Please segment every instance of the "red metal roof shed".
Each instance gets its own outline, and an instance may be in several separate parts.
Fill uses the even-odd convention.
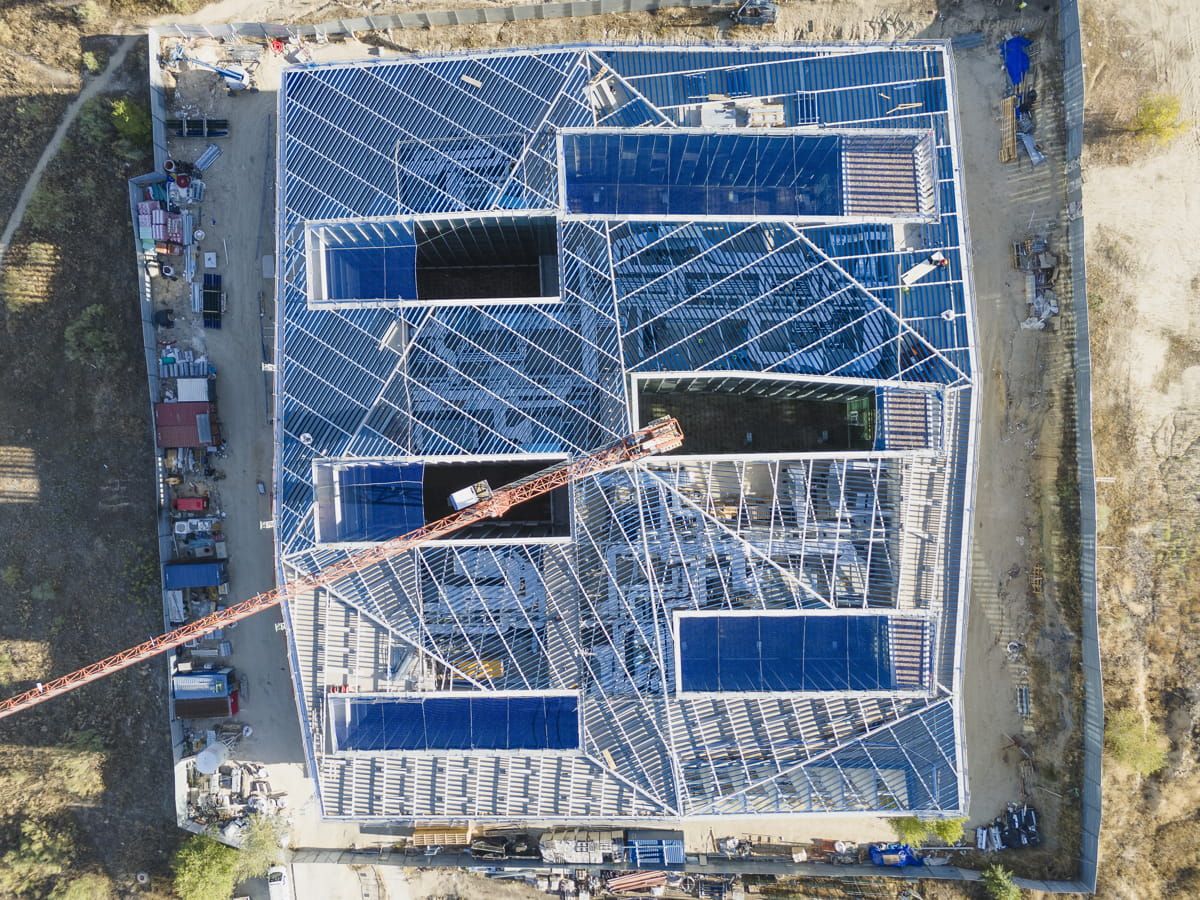
[[[173,402],[155,404],[156,436],[157,446],[164,448],[201,448],[219,444],[220,440],[214,404],[206,402]]]

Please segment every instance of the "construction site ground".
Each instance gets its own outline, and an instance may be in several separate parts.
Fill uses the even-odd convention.
[[[973,824],[989,821],[1036,783],[1021,784],[1022,746],[1049,774],[1045,791],[1027,796],[1048,814],[1049,847],[1036,858],[1024,856],[1033,874],[1071,874],[1074,862],[1051,866],[1057,843],[1057,797],[1072,774],[1060,761],[1068,758],[1079,714],[1069,664],[1077,649],[1078,626],[1059,617],[1054,602],[1054,527],[1063,393],[1060,386],[1070,373],[1063,333],[1019,330],[1025,310],[1023,277],[1010,265],[1011,242],[1033,228],[1059,233],[1064,188],[1062,165],[998,164],[999,106],[1006,82],[994,44],[1010,29],[1034,34],[1042,109],[1038,139],[1046,153],[1062,158],[1053,16],[1007,15],[981,3],[971,19],[969,3],[942,22],[868,9],[864,21],[843,19],[844,5],[804,4],[806,17],[825,9],[830,21],[797,22],[784,6],[779,27],[783,37],[799,33],[812,39],[948,36],[959,31],[986,30],[996,39],[957,56],[966,186],[981,346],[978,364],[983,381],[979,479],[973,565],[973,604],[967,638],[964,697]],[[203,212],[236,255],[224,261],[233,326],[210,336],[209,347],[221,373],[223,416],[232,439],[227,492],[231,518],[257,529],[254,492],[240,489],[233,479],[260,477],[233,462],[249,451],[256,467],[269,451],[256,321],[259,292],[271,290],[250,247],[263,245],[260,205],[245,199],[270,196],[264,187],[266,130],[275,110],[280,60],[267,57],[257,73],[260,94],[221,102],[220,115],[230,118],[233,133],[212,173]],[[651,16],[617,16],[490,27],[474,26],[392,34],[393,42],[415,50],[558,42],[588,38],[679,40],[715,37],[720,27],[714,13],[674,9]],[[781,818],[722,822],[717,831],[803,841],[816,836],[875,841],[892,836],[888,823],[851,817],[793,821]],[[317,61],[365,56],[371,48],[352,40],[314,48]],[[271,576],[265,556],[258,572],[243,582],[244,565],[234,565],[234,595],[246,596]],[[1017,684],[1032,684],[1036,718],[1027,722],[1016,713]],[[712,823],[688,827],[688,845],[697,850],[711,849]],[[271,682],[281,708],[291,688],[283,678],[282,644],[277,639],[279,676]],[[298,845],[318,836],[322,828],[295,815]],[[1029,590],[1029,576],[1038,567],[1044,574],[1041,598]],[[266,535],[252,534],[245,545],[233,536],[232,547],[268,546]],[[262,734],[253,703],[247,712],[257,740],[275,740]],[[293,753],[291,782],[303,791],[299,757]],[[1014,639],[1030,649],[1011,660],[1005,648]],[[298,740],[293,720],[287,722],[278,743]],[[360,847],[379,839],[364,835],[356,839]],[[399,54],[386,46],[374,52],[386,57]],[[1041,723],[1036,741],[1024,732]]]
[[[1010,3],[840,2],[785,3],[775,30],[730,32],[718,13],[695,10],[396,32],[378,53],[588,40],[676,40],[717,39],[834,41],[939,38],[982,30],[985,44],[956,55],[963,155],[978,319],[981,414],[971,606],[963,693],[973,825],[990,819],[1025,794],[1042,809],[1049,842],[1041,853],[1005,853],[1002,862],[1023,874],[1070,876],[1074,870],[1079,702],[1074,663],[1078,652],[1078,613],[1061,610],[1056,585],[1076,575],[1058,562],[1060,452],[1071,371],[1066,326],[1038,333],[1019,329],[1025,310],[1023,278],[1010,266],[1010,243],[1034,227],[1063,242],[1063,158],[1054,11],[1037,2],[1018,14]],[[58,275],[49,281],[40,314],[56,318],[4,336],[18,356],[4,354],[8,375],[25,386],[0,401],[0,425],[16,460],[33,459],[42,488],[34,504],[0,506],[6,523],[34,508],[49,518],[35,533],[23,525],[22,586],[57,578],[26,627],[10,616],[3,635],[18,666],[14,683],[61,672],[157,630],[157,609],[146,606],[137,625],[121,617],[85,627],[86,605],[63,564],[55,576],[42,574],[47,559],[71,560],[70,571],[84,571],[76,548],[94,545],[86,596],[123,596],[111,559],[101,559],[93,522],[150,548],[152,473],[144,391],[133,350],[120,387],[101,391],[95,374],[67,370],[46,345],[58,340],[62,320],[80,299]],[[219,103],[233,130],[210,174],[203,223],[220,255],[229,301],[225,329],[207,335],[229,447],[223,493],[235,599],[270,585],[273,575],[269,532],[258,530],[268,508],[252,484],[270,473],[271,444],[261,342],[270,328],[272,282],[262,279],[260,256],[273,251],[270,152],[280,61],[268,58],[258,74],[261,93]],[[111,829],[130,816],[171,829],[163,670],[152,665],[42,708],[2,731],[5,742],[64,746],[69,731],[93,719],[125,761],[106,763],[103,807]],[[277,612],[246,621],[234,632],[236,663],[251,683],[244,719],[255,728],[238,755],[268,763],[275,789],[289,791],[294,846],[363,846],[381,839],[319,821],[305,772]],[[1038,139],[1051,161],[1041,168],[997,162],[1005,77],[995,44],[1017,30],[1033,37],[1039,96]],[[822,817],[706,823],[688,828],[688,845],[705,850],[712,836],[756,834],[797,842],[819,837],[866,841],[891,837],[886,821]],[[113,263],[103,302],[123,317],[131,342],[137,298],[126,223],[89,237]],[[173,837],[168,833],[123,857],[96,850],[93,856],[123,878],[142,867],[160,871]],[[128,522],[76,506],[114,477],[133,487]],[[98,430],[72,444],[62,440],[63,410],[87,413]],[[318,60],[366,56],[371,47],[354,41],[317,48]],[[1031,685],[1034,715],[1028,723],[1018,715],[1014,696],[1020,682]],[[50,632],[58,616],[66,620],[58,629],[89,635],[72,646]],[[123,185],[104,221],[125,223]],[[321,8],[308,18],[361,14],[361,8]],[[228,17],[247,21],[246,4],[225,3]],[[1023,754],[1030,753],[1036,776],[1022,785]],[[110,434],[123,403],[130,417],[120,435]],[[62,410],[42,401],[48,386],[62,399]],[[5,460],[4,490],[21,471]],[[1027,649],[1011,659],[1004,648],[1015,639]],[[132,434],[140,444],[109,453]],[[131,710],[111,722],[107,709]],[[96,702],[115,691],[123,702]],[[1040,594],[1029,580],[1042,572]]]

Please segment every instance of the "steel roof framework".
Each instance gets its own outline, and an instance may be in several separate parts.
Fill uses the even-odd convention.
[[[967,803],[957,692],[961,656],[965,499],[970,495],[973,367],[969,275],[964,262],[948,55],[940,45],[878,48],[556,48],[305,68],[287,71],[281,98],[277,492],[277,537],[281,576],[323,568],[345,555],[315,543],[312,462],[328,458],[475,458],[584,452],[627,431],[633,417],[629,378],[754,376],[799,384],[857,386],[877,392],[881,439],[873,452],[664,459],[584,481],[573,487],[574,540],[568,545],[505,544],[430,548],[367,568],[320,597],[296,597],[288,610],[303,724],[326,815],[359,819],[452,818],[625,819],[758,813],[866,811],[956,812]],[[689,127],[704,84],[739,101],[784,102],[790,124],[928,132],[936,157],[938,218],[916,225],[922,250],[908,250],[886,222],[618,221],[572,216],[558,222],[560,303],[406,308],[308,308],[304,226],[314,221],[561,210],[557,137],[560,129]],[[894,611],[933,621],[926,694],[838,691],[809,696],[676,696],[673,616],[681,610]],[[446,685],[482,691],[580,690],[583,751],[574,761],[515,753],[493,759],[329,752],[323,696],[329,683],[389,692]],[[926,282],[904,289],[898,275],[936,248],[951,261]],[[923,104],[917,112],[891,110],[876,87]]]

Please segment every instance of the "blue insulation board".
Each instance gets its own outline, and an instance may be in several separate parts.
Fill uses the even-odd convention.
[[[835,135],[751,135],[655,132],[568,134],[562,139],[567,208],[571,213],[599,215],[746,216],[842,215],[840,137]]]
[[[401,535],[424,525],[423,498],[423,466],[419,464],[370,464],[345,467],[338,472],[338,539],[345,541],[378,541]]]
[[[339,709],[334,717],[337,746],[340,751],[534,750],[573,750],[579,747],[578,699],[573,696],[475,696],[398,699],[350,698],[346,700],[348,716]]]
[[[416,282],[416,242],[408,235],[390,236],[385,238],[365,237],[355,245],[327,246],[324,251],[324,258],[327,300],[374,300],[417,299]]]
[[[895,680],[888,651],[888,619],[883,616],[722,616],[682,617],[679,621],[680,663],[680,688],[684,691],[719,692],[869,691],[893,689]]]

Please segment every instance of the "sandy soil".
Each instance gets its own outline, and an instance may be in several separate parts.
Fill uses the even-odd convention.
[[[1193,125],[1168,148],[1113,135],[1130,119],[1139,98],[1151,92],[1179,96],[1185,120],[1200,119],[1200,6],[1154,0],[1132,7],[1112,0],[1096,0],[1085,27],[1089,122],[1094,132],[1084,168],[1085,213],[1088,239],[1089,301],[1093,319],[1095,423],[1101,528],[1099,542],[1101,623],[1108,709],[1131,707],[1164,726],[1172,742],[1166,770],[1150,780],[1141,779],[1110,759],[1106,765],[1105,824],[1101,889],[1105,896],[1136,898],[1195,896],[1200,887],[1195,867],[1200,836],[1195,830],[1200,794],[1196,779],[1196,726],[1200,711],[1195,685],[1200,652],[1194,570],[1200,521],[1194,488],[1200,471],[1195,397],[1200,389],[1200,168],[1200,134]]]

